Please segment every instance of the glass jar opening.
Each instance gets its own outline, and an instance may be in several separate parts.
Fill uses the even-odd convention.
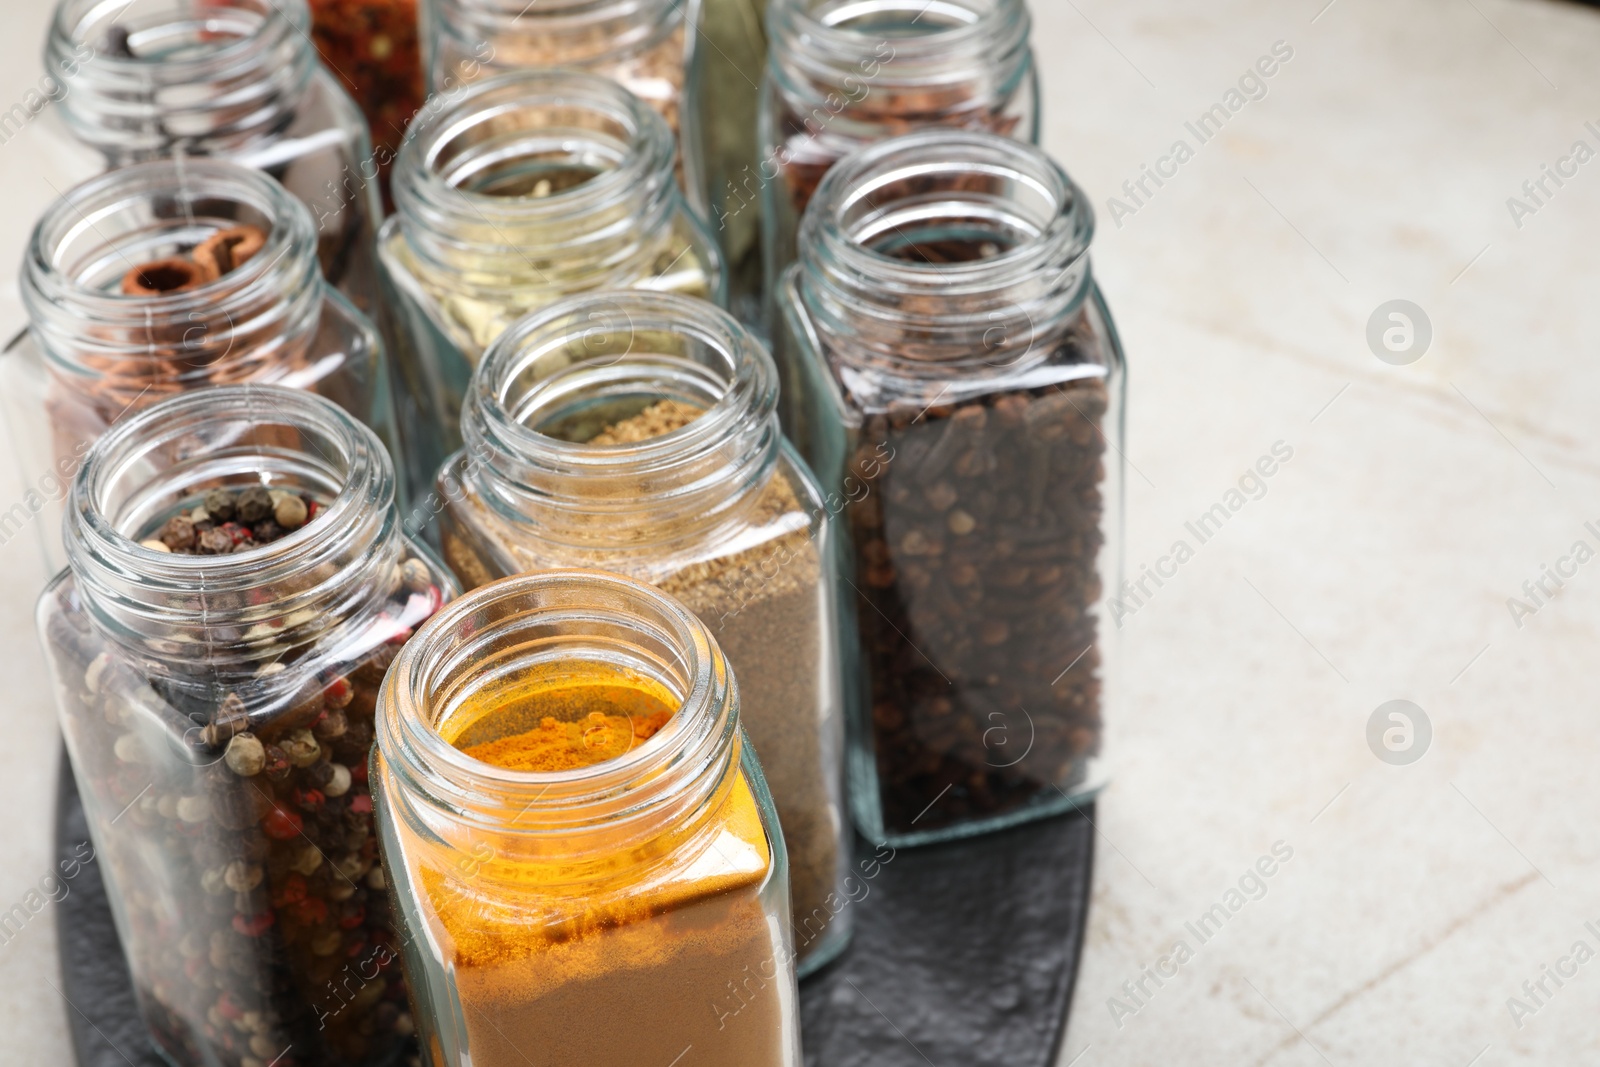
[[[778,448],[776,372],[770,357],[733,318],[706,302],[675,294],[636,292],[585,294],[529,315],[505,333],[487,353],[466,399],[462,427],[468,455],[481,459],[482,483],[494,501],[522,520],[538,520],[542,535],[569,544],[629,543],[639,548],[669,540],[697,538],[733,518],[772,472]]]
[[[469,85],[456,100],[419,118],[402,147],[395,172],[395,199],[407,232],[449,232],[453,223],[517,227],[562,224],[574,234],[582,234],[582,218],[620,202],[641,202],[650,213],[664,213],[672,190],[672,133],[657,113],[611,79],[569,70],[522,70]],[[482,243],[513,246],[526,236],[514,228]]]
[[[669,224],[673,200],[673,138],[664,120],[621,86],[603,77],[572,71],[520,71],[474,83],[438,111],[424,111],[401,148],[392,180],[401,229],[423,266],[445,283],[471,281],[491,289],[525,290],[529,285],[554,285],[537,263],[551,247],[562,245],[569,261],[562,270],[611,270],[634,257]]]
[[[727,434],[734,422],[765,421],[776,406],[775,372],[746,332],[727,315],[706,302],[671,294],[631,292],[587,295],[565,301],[524,318],[490,349],[468,403],[479,407],[493,431],[571,455],[569,461],[607,466],[632,458],[625,452],[681,452],[692,440],[709,443]],[[681,428],[639,441],[599,445],[589,444],[606,427],[638,414],[646,407],[666,399],[697,410],[700,415]]]
[[[141,0],[112,4],[94,0],[63,0],[57,8],[46,47],[48,64],[64,71],[82,68],[61,104],[75,133],[119,163],[169,154],[180,145],[199,151],[264,135],[285,126],[317,67],[317,53],[309,38],[311,18],[304,0]]]
[[[379,712],[378,743],[386,761],[427,813],[524,838],[532,850],[565,852],[587,848],[577,831],[604,831],[607,849],[614,849],[618,834],[646,839],[665,832],[726,788],[737,764],[738,713],[735,691],[724,660],[702,624],[675,600],[644,584],[603,572],[567,570],[520,575],[484,586],[442,610],[406,644],[385,681]],[[514,699],[521,684],[549,674],[632,677],[676,702],[671,716],[654,736],[613,759],[564,770],[515,769],[475,758],[458,745],[496,740],[527,720]]]
[[[932,363],[946,373],[953,362],[1011,368],[1048,352],[1049,340],[1081,305],[1089,288],[1089,250],[1093,229],[1092,207],[1064,171],[1037,148],[993,134],[967,131],[927,130],[880,142],[838,163],[823,179],[801,225],[800,278],[824,331],[851,349],[906,368]]]
[[[330,402],[308,393],[274,386],[243,385],[186,393],[162,402],[112,427],[93,447],[71,490],[65,534],[68,559],[90,613],[109,633],[151,659],[181,663],[202,647],[219,674],[254,671],[260,661],[280,656],[362,616],[366,603],[389,592],[366,577],[397,559],[392,471],[377,436]],[[306,495],[318,503],[316,514],[275,541],[225,554],[191,554],[157,549],[148,543],[167,520],[202,503],[208,490],[249,486]]]
[[[259,376],[257,365],[308,345],[319,319],[323,295],[312,220],[307,209],[266,174],[215,160],[173,160],[135,165],[97,177],[73,189],[46,212],[34,230],[22,276],[22,297],[48,356],[62,371],[127,377],[130,388],[149,387],[152,370],[162,364],[161,378],[183,384],[192,379],[216,380],[223,369],[237,365],[241,375]]]
[[[1024,0],[774,0],[767,16],[773,69],[787,94],[809,97],[843,86],[850,99],[873,111],[873,89],[894,89],[901,107],[912,106],[898,95],[899,90],[991,81],[1005,93],[1029,62],[1027,43],[1031,24]]]
[[[585,63],[625,54],[654,43],[683,20],[680,0],[542,0],[532,5],[523,0],[434,0],[443,29],[464,41],[525,38],[560,56],[564,63]]]

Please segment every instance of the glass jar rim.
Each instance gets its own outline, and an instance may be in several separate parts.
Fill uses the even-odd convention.
[[[134,164],[106,172],[73,188],[48,208],[32,230],[19,282],[23,303],[48,359],[75,374],[101,374],[108,362],[144,363],[181,357],[196,366],[263,357],[274,345],[289,349],[307,342],[320,319],[326,289],[319,268],[314,224],[307,207],[264,172],[219,159],[171,159]],[[261,248],[237,267],[190,289],[144,295],[113,292],[106,286],[116,271],[135,269],[141,241],[163,256],[179,221],[199,236],[193,204],[206,201],[226,204],[242,214],[258,216],[268,228]],[[135,224],[108,235],[108,218],[128,212]],[[92,285],[85,276],[96,269],[102,276]],[[226,217],[208,236],[228,228]]]
[[[463,426],[484,431],[483,446],[518,454],[536,453],[572,470],[602,472],[622,467],[650,469],[684,453],[720,443],[737,424],[768,420],[777,409],[777,373],[771,357],[736,319],[711,303],[678,294],[631,290],[580,294],[525,315],[500,335],[482,357],[467,396]],[[537,383],[513,403],[509,400],[519,378],[543,356],[578,337],[587,343],[595,331],[626,334],[630,352],[634,333],[641,330],[692,339],[719,357],[703,385],[715,375],[721,388],[696,418],[680,428],[637,442],[602,446],[565,440],[529,427],[527,419],[539,406],[528,406],[532,394],[549,391],[550,382],[618,366],[627,352],[608,363],[576,363]]]
[[[397,212],[409,237],[419,227],[443,233],[455,219],[505,225],[550,223],[592,212],[636,194],[641,186],[661,185],[664,174],[669,182],[662,195],[669,195],[674,146],[672,134],[664,119],[635,95],[611,79],[579,70],[517,70],[471,83],[436,111],[427,107],[409,129],[396,159],[393,183]],[[564,106],[587,110],[619,126],[627,135],[627,147],[618,164],[571,188],[542,197],[496,196],[460,188],[440,175],[440,159],[451,143],[478,125],[492,122],[517,108]]]
[[[1038,147],[987,132],[926,129],[866,146],[830,168],[801,221],[796,282],[819,329],[835,342],[830,347],[846,364],[872,364],[874,377],[946,378],[950,373],[971,371],[982,377],[1019,372],[1049,358],[1056,338],[1093,289],[1089,253],[1094,226],[1092,205],[1063,169]],[[917,262],[880,252],[873,239],[892,235],[914,244],[904,228],[925,229],[942,220],[975,226],[967,244],[993,234],[996,251],[950,262]]]
[[[835,164],[822,179],[802,222],[801,248],[826,253],[861,274],[913,288],[988,286],[1003,284],[1038,268],[1048,260],[1075,260],[1087,254],[1094,234],[1094,211],[1086,195],[1048,154],[1033,145],[984,131],[931,129],[912,132],[864,147]],[[993,256],[961,263],[921,264],[884,255],[862,242],[845,217],[885,186],[911,179],[933,180],[942,173],[955,181],[976,171],[1009,176],[1039,193],[1045,212],[1035,212],[1036,236]]]
[[[736,684],[718,646],[705,625],[677,600],[642,582],[600,570],[562,569],[523,573],[481,586],[442,608],[413,634],[390,667],[379,699],[377,741],[381,753],[411,791],[419,791],[457,817],[512,834],[558,836],[580,828],[634,821],[650,822],[662,809],[718,793],[737,759],[739,724]],[[467,676],[485,661],[484,647],[505,629],[515,638],[555,622],[565,627],[563,636],[584,635],[603,626],[615,626],[663,644],[676,658],[680,704],[666,725],[646,741],[615,759],[564,771],[515,770],[479,760],[446,741],[437,725],[439,691],[449,674]],[[558,826],[515,825],[529,812],[561,819]]]
[[[86,180],[59,197],[37,221],[29,241],[23,281],[23,294],[49,306],[68,305],[94,318],[117,318],[122,311],[144,318],[153,313],[182,319],[188,312],[224,308],[234,296],[269,285],[284,287],[294,279],[281,276],[284,269],[295,275],[319,274],[314,250],[315,230],[308,208],[267,174],[239,164],[217,159],[173,159],[131,164]],[[240,266],[190,290],[144,295],[115,294],[82,283],[79,273],[67,269],[61,258],[68,243],[88,229],[117,255],[134,266],[96,226],[94,219],[125,203],[176,195],[184,201],[213,198],[247,206],[272,221],[263,247]]]
[[[682,0],[540,0],[535,4],[524,0],[436,0],[441,20],[447,27],[489,33],[525,32],[531,35],[567,32],[581,33],[599,23],[611,22],[635,25],[635,31],[612,35],[603,49],[580,60],[585,63],[630,51],[648,44],[683,20]],[[526,27],[517,26],[526,19]]]
[[[783,62],[794,62],[806,75],[824,80],[853,76],[890,85],[934,84],[952,77],[966,77],[966,71],[940,70],[941,65],[959,66],[969,61],[1015,67],[1027,63],[1031,20],[1025,0],[902,0],[901,5],[918,20],[933,8],[956,23],[922,34],[877,35],[844,25],[860,14],[876,14],[877,10],[857,12],[855,0],[772,0],[765,18],[771,47],[769,67],[785,85]],[[869,73],[860,66],[864,58],[883,61]],[[814,14],[817,7],[832,7],[831,17]],[[878,54],[885,43],[891,48],[889,56]],[[904,68],[904,78],[894,76],[897,68]]]
[[[161,590],[237,591],[269,583],[279,574],[306,569],[335,553],[334,542],[356,531],[375,540],[396,527],[391,507],[395,474],[375,433],[332,402],[313,393],[274,385],[249,383],[190,391],[165,399],[110,427],[91,447],[70,488],[65,535],[70,568],[83,582],[102,569],[135,576]],[[125,532],[111,515],[111,482],[156,450],[199,430],[235,421],[263,425],[263,411],[286,424],[316,432],[337,455],[315,448],[326,475],[343,483],[315,519],[269,543],[220,556],[164,552],[145,546],[136,532]],[[201,615],[216,615],[215,607],[206,607]]]
[[[706,546],[735,535],[777,467],[782,440],[776,417],[777,371],[769,353],[735,318],[709,302],[671,293],[624,290],[569,297],[525,316],[504,332],[480,360],[462,408],[463,476],[471,478],[481,499],[504,523],[535,533],[544,547],[618,570],[623,562],[650,566],[691,545]],[[642,399],[653,403],[671,399],[699,409],[685,425],[641,440],[605,445],[548,434],[542,416],[560,418],[581,412],[590,401]]]
[[[269,32],[309,34],[312,23],[308,0],[210,0],[206,8],[213,13],[220,10],[236,10],[258,15],[260,20],[252,33],[234,37],[202,50],[198,54],[179,58],[108,55],[97,50],[93,58],[97,62],[108,64],[108,69],[130,73],[151,71],[159,67],[173,84],[192,84],[224,72],[244,58],[261,52]],[[90,43],[89,30],[99,29],[107,5],[101,0],[59,0],[51,21],[48,49],[54,53],[67,46]],[[172,0],[174,12],[186,6],[187,0]]]
[[[157,146],[137,137],[124,144],[122,127],[157,125],[168,109],[201,112],[237,109],[246,98],[257,103],[244,124],[231,130],[233,136],[258,134],[271,128],[283,109],[269,103],[281,93],[297,98],[318,69],[318,53],[311,39],[312,19],[307,0],[221,0],[201,6],[190,0],[170,0],[149,28],[160,30],[181,21],[189,12],[213,22],[227,14],[254,20],[245,32],[190,47],[188,54],[143,56],[111,54],[100,48],[97,35],[104,32],[110,6],[98,0],[59,0],[52,18],[45,48],[46,64],[66,71],[72,64],[83,64],[75,76],[83,86],[64,97],[69,124],[83,128],[92,144],[102,142],[93,133],[104,130],[109,148],[149,149]],[[221,89],[177,104],[162,103],[155,95],[159,90],[220,85]],[[92,121],[101,112],[116,118],[117,129]],[[230,131],[226,127],[196,136],[201,141]],[[87,58],[79,54],[85,44],[94,49]],[[109,14],[120,18],[129,4]]]

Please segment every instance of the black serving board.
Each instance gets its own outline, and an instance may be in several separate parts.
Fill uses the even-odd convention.
[[[805,1067],[1050,1067],[1055,1064],[1082,943],[1093,851],[1092,807],[1089,816],[1065,816],[979,838],[895,852],[858,842],[860,887],[854,890],[855,937],[842,957],[801,985]],[[117,941],[98,863],[85,864],[58,910],[62,982],[79,1067],[168,1067],[153,1050],[135,1008],[129,973]],[[58,794],[57,851],[64,860],[89,836],[71,769],[63,758]]]

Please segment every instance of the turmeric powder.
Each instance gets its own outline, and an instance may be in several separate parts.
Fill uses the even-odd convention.
[[[441,945],[449,955],[472,1067],[525,1067],[527,1050],[537,1049],[547,1062],[605,1067],[669,1061],[690,1044],[705,1067],[790,1067],[791,1037],[784,1026],[786,951],[761,897],[774,859],[750,785],[739,772],[711,823],[706,846],[694,862],[644,863],[621,856],[614,871],[574,884],[570,868],[517,855],[515,847],[491,834],[466,863],[422,864],[415,876]],[[659,682],[623,668],[581,661],[492,682],[455,709],[439,731],[450,745],[478,760],[513,771],[557,772],[598,765],[645,744],[671,722],[681,702]],[[441,1065],[459,1061],[438,1054]]]
[[[519,682],[513,691],[498,690],[475,701],[480,710],[455,726],[447,740],[471,757],[509,770],[544,772],[564,771],[590,766],[619,757],[658,733],[676,711],[676,700],[663,686],[630,672],[586,667],[580,672],[562,671]],[[498,736],[491,740],[484,737],[492,729]]]

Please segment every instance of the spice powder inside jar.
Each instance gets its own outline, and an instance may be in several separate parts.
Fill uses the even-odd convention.
[[[614,856],[615,872],[595,880],[573,879],[570,865],[518,859],[491,838],[470,880],[455,870],[421,869],[419,887],[445,935],[474,1067],[524,1067],[526,1049],[538,1049],[547,1062],[626,1067],[660,1060],[663,1049],[695,1046],[696,1062],[714,1067],[746,1067],[784,1062],[774,1046],[783,1007],[774,983],[722,1007],[730,983],[774,965],[774,937],[757,896],[773,862],[753,794],[741,774],[715,817],[709,847],[691,864],[646,865],[643,876],[632,875],[638,854]],[[597,766],[648,742],[675,715],[680,702],[665,686],[625,668],[584,662],[502,680],[469,697],[470,705],[456,709],[441,737],[469,756],[511,770],[561,771]]]
[[[827,751],[816,720],[829,683],[818,666],[823,660],[822,563],[809,529],[801,528],[756,541],[754,547],[677,566],[669,572],[636,574],[682,602],[712,630],[739,678],[744,723],[759,756],[779,814],[788,852],[795,950],[803,960],[822,940],[837,914],[837,889],[843,856],[841,821],[831,781],[838,755]],[[656,401],[630,417],[602,424],[598,433],[579,418],[543,428],[549,434],[598,446],[638,444],[682,429],[704,413],[700,407],[671,398]],[[804,510],[794,487],[781,469],[775,472],[755,503],[747,522],[762,529]],[[495,577],[468,545],[447,529],[442,540],[447,561],[469,587],[484,584]],[[518,553],[518,566],[532,570],[561,562]]]

